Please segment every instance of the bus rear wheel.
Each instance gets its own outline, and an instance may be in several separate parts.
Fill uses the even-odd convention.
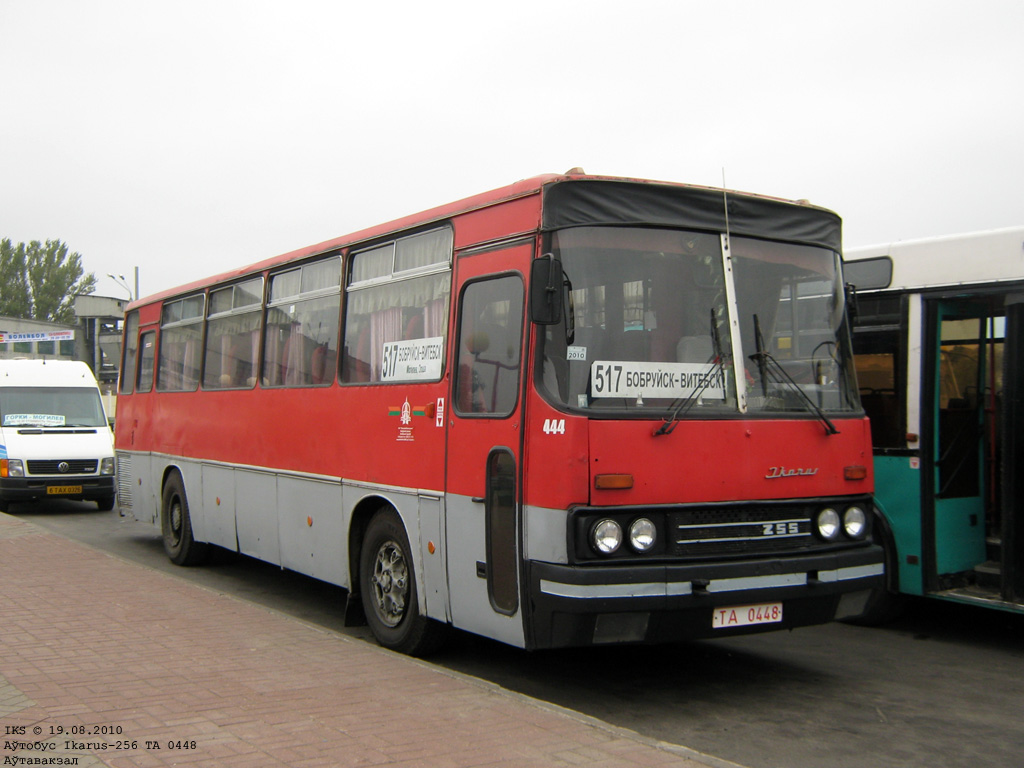
[[[199,564],[206,558],[208,546],[204,543],[194,541],[188,503],[182,479],[179,474],[174,473],[168,479],[162,495],[162,532],[165,551],[172,562],[184,566]]]
[[[384,509],[377,512],[370,521],[363,539],[359,571],[360,593],[367,621],[376,639],[384,647],[414,656],[422,656],[438,648],[444,639],[445,626],[423,616],[419,613],[414,566],[405,530],[397,514],[392,509]]]

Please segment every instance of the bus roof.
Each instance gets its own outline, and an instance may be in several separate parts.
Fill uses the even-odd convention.
[[[1024,226],[912,240],[850,249],[844,252],[846,280],[856,286],[859,291],[882,290],[903,290],[1024,280]]]
[[[808,216],[821,215],[830,220],[827,227],[837,242],[840,220],[834,212],[811,204],[804,200],[795,201],[758,194],[690,184],[624,177],[616,177],[585,174],[581,169],[575,168],[563,174],[544,174],[521,180],[515,183],[332,239],[209,277],[178,286],[135,300],[127,309],[224,283],[268,269],[288,264],[315,255],[366,242],[392,234],[442,221],[454,216],[506,201],[538,194],[550,185],[569,181],[614,182],[692,190],[706,197],[705,193],[724,194],[730,199],[730,217],[734,200],[760,201],[777,210],[781,205],[803,210]]]

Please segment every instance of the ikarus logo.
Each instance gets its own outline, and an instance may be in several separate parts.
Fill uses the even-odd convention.
[[[774,466],[770,468],[765,476],[766,479],[777,479],[785,477],[806,476],[812,476],[817,474],[819,470],[817,467],[811,468],[788,468],[780,466]]]

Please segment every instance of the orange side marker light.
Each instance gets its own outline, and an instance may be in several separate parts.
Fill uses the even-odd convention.
[[[634,479],[632,474],[621,473],[619,474],[601,474],[595,475],[594,481],[595,489],[602,490],[629,489],[633,487],[634,483]]]

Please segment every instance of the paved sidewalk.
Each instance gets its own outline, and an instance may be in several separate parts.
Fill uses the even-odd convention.
[[[122,768],[172,765],[321,767],[326,766],[425,766],[447,768],[481,766],[591,766],[598,768],[726,766],[724,761],[645,739],[634,733],[376,647],[117,558],[59,536],[10,515],[0,516],[0,765],[71,765]]]

